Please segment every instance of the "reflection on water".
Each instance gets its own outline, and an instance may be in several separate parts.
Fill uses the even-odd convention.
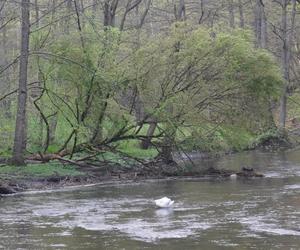
[[[282,153],[278,154],[251,152],[224,158],[214,163],[221,167],[236,169],[246,165],[253,167],[267,176],[263,179],[244,180],[238,179],[214,180],[204,179],[194,180],[156,181],[121,185],[88,187],[81,189],[70,190],[66,192],[32,193],[8,197],[0,201],[0,248],[9,249],[190,249],[300,249],[300,152]],[[176,200],[172,208],[157,209],[152,200],[166,196]]]
[[[167,218],[172,215],[174,211],[173,212],[173,208],[160,208],[162,209],[157,209],[155,210],[155,214],[159,217],[164,218],[162,219]]]

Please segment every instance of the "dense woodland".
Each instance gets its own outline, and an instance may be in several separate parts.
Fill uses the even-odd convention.
[[[300,68],[300,40],[299,25],[300,1],[296,0],[48,0],[0,0],[0,87],[1,91],[0,100],[0,151],[3,158],[10,158],[12,164],[22,165],[28,160],[50,161],[55,159],[76,163],[89,159],[102,159],[109,152],[140,160],[158,156],[166,162],[172,162],[172,152],[186,152],[195,151],[208,152],[241,150],[251,147],[262,137],[285,132],[297,115]]]

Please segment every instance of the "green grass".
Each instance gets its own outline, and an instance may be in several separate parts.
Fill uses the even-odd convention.
[[[5,165],[0,167],[0,176],[4,176],[27,177],[49,177],[54,175],[61,176],[78,176],[83,175],[85,174],[79,171],[73,166],[69,165],[65,165],[65,166],[57,162],[54,163],[42,164],[30,164],[26,166],[16,167],[18,166],[9,166]]]
[[[130,140],[132,141],[125,141],[120,144],[119,149],[122,152],[132,157],[138,158],[141,159],[150,159],[156,157],[158,154],[158,150],[152,147],[146,150],[140,148],[139,141],[134,141]]]

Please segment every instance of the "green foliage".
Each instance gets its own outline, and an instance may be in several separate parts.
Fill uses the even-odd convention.
[[[282,78],[278,67],[273,57],[267,51],[255,48],[253,47],[251,36],[246,32],[242,30],[238,30],[231,34],[219,34],[216,39],[217,46],[218,50],[227,47],[227,50],[224,54],[224,58],[222,58],[228,62],[226,77],[229,81],[241,82],[239,83],[258,97],[273,96],[278,96],[282,82]]]
[[[240,150],[248,147],[255,134],[270,128],[272,121],[270,120],[269,101],[279,96],[282,81],[279,68],[274,59],[268,52],[255,48],[252,43],[253,39],[251,33],[240,30],[230,33],[219,32],[215,37],[210,35],[210,31],[202,28],[192,30],[188,24],[182,22],[174,24],[167,36],[161,35],[151,40],[134,53],[135,57],[129,74],[134,74],[139,81],[139,92],[148,112],[169,124],[167,128],[184,132],[174,139],[178,144],[182,143],[189,148],[206,151],[221,150]],[[213,133],[209,132],[211,128],[215,128]]]
[[[34,68],[40,72],[44,89],[43,97],[37,102],[48,122],[55,115],[57,122],[54,141],[49,145],[47,152],[56,152],[66,141],[74,130],[75,132],[68,145],[70,149],[74,143],[93,143],[99,146],[115,137],[124,137],[124,140],[110,142],[112,145],[125,154],[142,159],[155,157],[158,153],[157,149],[140,150],[140,140],[126,140],[127,136],[145,135],[148,127],[144,125],[142,129],[136,134],[140,125],[138,112],[157,120],[159,126],[155,133],[161,132],[161,137],[152,141],[159,146],[163,145],[165,136],[174,136],[173,142],[188,149],[196,149],[205,151],[224,150],[240,150],[247,147],[255,134],[259,134],[270,127],[269,104],[271,100],[278,98],[280,88],[282,81],[279,68],[270,54],[266,51],[255,48],[252,44],[253,38],[251,32],[240,30],[229,32],[220,32],[214,37],[209,29],[195,27],[185,22],[175,23],[168,31],[151,38],[142,32],[136,37],[136,31],[121,32],[114,28],[103,29],[94,24],[86,22],[81,32],[71,32],[63,36],[58,36],[53,43],[47,44],[48,52],[35,61]],[[45,147],[45,123],[41,139],[41,125],[38,112],[31,109],[28,118],[28,151],[33,152],[42,151],[40,146]],[[43,31],[34,33],[31,38],[33,48],[38,49],[42,46],[45,37],[53,35]],[[2,126],[0,132],[9,130],[9,126]],[[118,156],[114,155],[107,158],[118,161]]]
[[[213,127],[213,125],[207,124],[207,126],[202,127],[194,128],[190,134],[185,133],[185,138],[183,141],[183,145],[184,149],[188,151],[193,150],[204,152],[216,152],[240,151],[248,148],[252,142],[255,136],[245,129],[237,127],[231,126],[227,126]]]

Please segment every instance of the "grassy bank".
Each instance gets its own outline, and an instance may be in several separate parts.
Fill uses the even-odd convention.
[[[72,176],[70,177],[78,176],[82,176],[86,174],[74,166],[70,165],[65,165],[61,163],[57,162],[51,162],[53,163],[35,164],[30,164],[21,167],[4,165],[0,166],[0,179],[10,179],[15,178],[13,179],[34,178],[46,178],[54,176]]]

